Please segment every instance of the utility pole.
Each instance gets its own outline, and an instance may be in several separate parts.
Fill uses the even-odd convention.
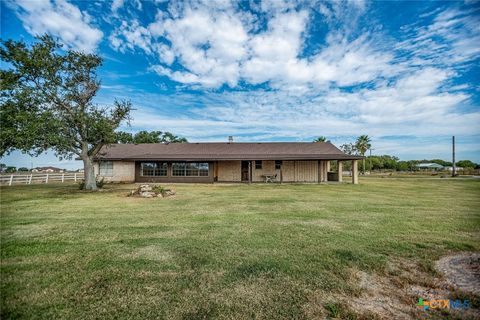
[[[369,157],[370,155],[369,159],[370,169],[370,174],[372,171],[372,162],[371,158],[372,154],[372,148],[370,148],[369,151]]]
[[[454,177],[456,176],[456,172],[455,155],[455,136],[452,136],[452,177]]]

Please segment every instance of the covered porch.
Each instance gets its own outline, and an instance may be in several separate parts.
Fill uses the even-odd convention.
[[[214,169],[213,177],[215,182],[232,182],[255,183],[265,182],[284,183],[314,183],[337,182],[343,182],[344,179],[343,174],[344,163],[348,161],[349,166],[351,166],[351,182],[358,185],[358,159],[350,159],[348,160],[248,160],[226,161],[215,161],[213,165]]]

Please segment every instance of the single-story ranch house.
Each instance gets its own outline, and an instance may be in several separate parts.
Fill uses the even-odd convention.
[[[102,148],[95,161],[95,174],[99,177],[111,182],[178,182],[201,183],[224,182],[300,182],[317,183],[331,181],[342,181],[343,161],[352,161],[352,183],[358,184],[358,167],[357,162],[364,157],[345,154],[329,142],[314,142],[310,143],[296,142],[282,142],[248,143],[229,142],[222,143],[119,144],[109,145]],[[338,163],[336,172],[329,172],[331,160]]]

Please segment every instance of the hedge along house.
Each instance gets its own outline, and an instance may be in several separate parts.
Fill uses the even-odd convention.
[[[307,143],[297,142],[237,143],[181,143],[159,144],[121,144],[109,145],[102,148],[95,161],[95,172],[97,176],[111,182],[175,182],[202,183],[225,182],[264,182],[268,177],[277,182],[316,183],[331,181],[342,181],[343,161],[352,161],[352,183],[358,184],[358,162],[362,157],[345,154],[329,142],[317,142]],[[330,172],[330,161],[337,161],[337,172]]]

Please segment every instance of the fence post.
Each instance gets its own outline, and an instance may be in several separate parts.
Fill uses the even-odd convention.
[[[32,179],[33,175],[32,173],[29,178],[29,180],[28,184],[31,184],[32,183]]]
[[[47,172],[46,177],[45,183],[47,184],[48,182],[49,175]]]
[[[11,186],[13,181],[13,173],[10,177],[9,184],[9,186]]]
[[[74,182],[77,182],[77,173],[74,173]]]
[[[62,179],[61,181],[63,184],[65,175],[63,172],[62,175]]]

